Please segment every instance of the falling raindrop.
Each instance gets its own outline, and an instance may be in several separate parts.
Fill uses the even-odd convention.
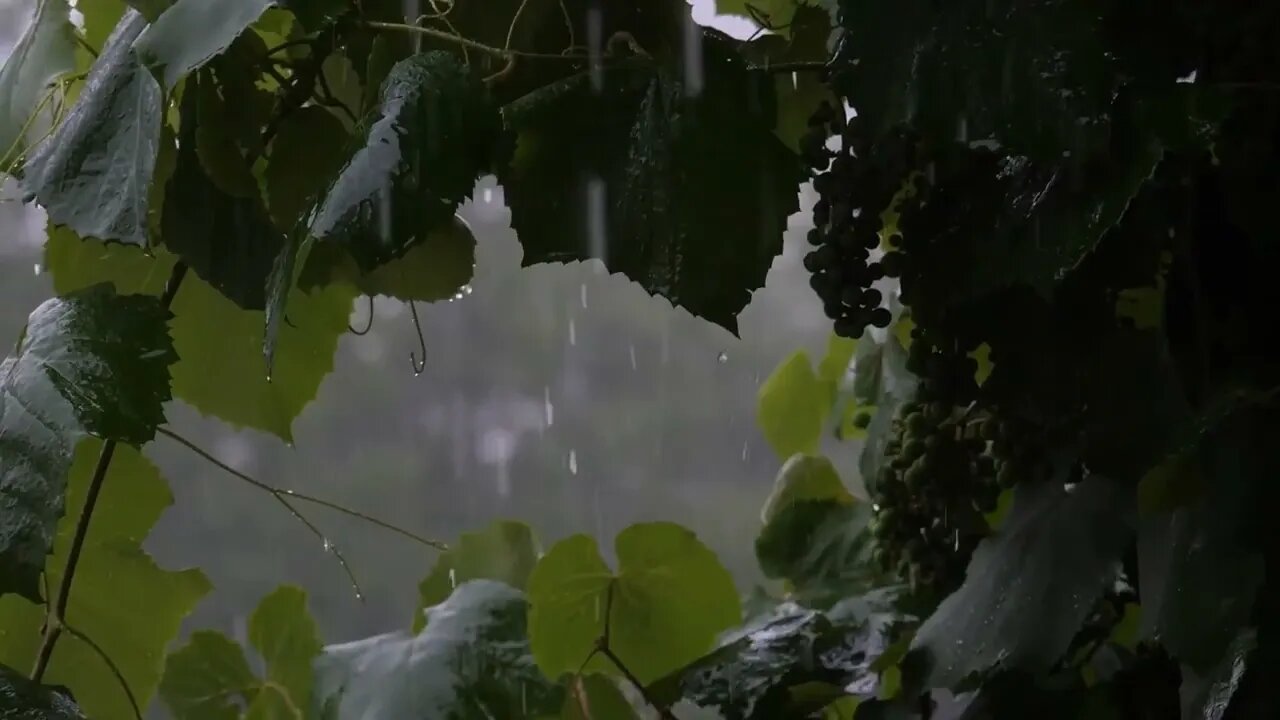
[[[694,22],[691,15],[686,15],[684,19],[684,92],[687,97],[696,97],[702,94],[705,79],[705,72],[703,62],[703,35],[701,26]]]
[[[554,421],[554,406],[551,399],[549,386],[544,386],[544,406],[545,424],[549,427],[553,425]]]
[[[352,588],[354,595],[355,599],[360,602],[363,602],[365,598],[361,590],[356,586],[352,584]]]
[[[598,6],[593,6],[588,10],[587,21],[587,37],[588,55],[590,67],[590,79],[593,92],[600,93],[603,89],[604,76],[602,64],[603,42],[603,23],[602,12]]]
[[[743,462],[747,461],[749,457],[749,442],[744,441],[741,454],[741,458]]]
[[[881,506],[877,503],[873,503],[872,508],[874,513],[875,512],[880,512],[881,508]]]
[[[726,364],[729,358],[727,352],[721,350],[717,357],[717,361],[721,364]]]
[[[270,384],[272,383],[272,376],[269,372],[265,378],[267,383]]]
[[[604,261],[606,257],[607,244],[606,219],[607,186],[601,178],[593,177],[587,182],[587,231],[590,256]]]
[[[580,300],[582,308],[586,309],[588,307],[587,292],[587,287],[585,283],[580,284]]]
[[[327,553],[333,552],[334,546],[328,538],[323,538],[322,543],[323,551]]]
[[[1067,482],[1063,484],[1063,490],[1069,494],[1075,492],[1079,484],[1078,482]]]
[[[483,202],[487,204],[492,203],[493,199],[493,188],[485,188],[482,192],[482,196]]]
[[[576,452],[575,450],[571,449],[568,454],[568,467],[571,474],[575,476],[578,472],[578,466]]]
[[[473,289],[472,285],[468,284],[464,284],[460,289],[464,295],[470,295],[473,293]]]
[[[576,345],[576,328],[574,319],[570,318],[568,325],[569,343],[572,347]]]
[[[41,263],[35,263],[33,268],[34,270],[34,275],[39,276],[43,269]]]
[[[455,569],[451,568],[448,574],[450,586],[452,588],[456,588],[457,584],[456,573]]]
[[[1196,82],[1198,71],[1194,69],[1185,76],[1177,78],[1175,82],[1182,84],[1193,84]]]
[[[791,72],[791,81],[793,86],[793,90],[798,90],[798,79],[799,75],[798,72]]]
[[[629,345],[629,350],[630,362],[632,370],[637,370],[637,360],[635,348],[634,344]]]

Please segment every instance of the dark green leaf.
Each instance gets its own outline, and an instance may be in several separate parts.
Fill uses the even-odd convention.
[[[118,444],[96,502],[91,529],[82,548],[66,616],[77,630],[97,644],[115,663],[140,704],[146,708],[162,676],[166,646],[176,637],[183,620],[212,587],[200,570],[169,571],[159,567],[140,545],[174,498],[155,467],[134,447]],[[46,672],[45,681],[74,686],[77,701],[92,718],[131,718],[134,713],[117,677],[92,647],[65,631]],[[97,439],[88,439],[77,445],[67,485],[67,512],[58,525],[54,551],[45,568],[49,587],[59,587],[68,559],[71,543],[104,444]],[[0,663],[30,668],[36,660],[47,608],[11,594],[0,598]]]
[[[218,192],[234,198],[249,198],[258,194],[258,184],[238,143],[228,119],[232,105],[223,101],[212,75],[207,74],[198,80],[194,79],[185,87],[184,98],[189,97],[193,109],[183,126],[175,176],[181,178],[189,174],[192,168],[191,157],[198,157],[201,172]],[[194,147],[194,155],[189,151]]]
[[[188,643],[167,657],[159,693],[176,720],[240,720],[240,709],[247,705],[260,683],[251,670],[241,647],[221,633],[212,631],[198,631],[192,634]]]
[[[309,105],[291,113],[280,124],[270,150],[270,159],[265,174],[267,203],[277,227],[286,230],[292,228],[314,204],[344,161],[350,137],[336,116],[324,108]]]
[[[211,86],[211,77],[202,73],[188,80],[183,98],[182,125],[176,169],[166,188],[162,226],[166,247],[175,253],[199,276],[239,306],[249,310],[263,310],[266,305],[266,284],[274,262],[284,244],[282,235],[272,223],[258,193],[257,186],[240,159],[245,175],[239,180],[244,196],[229,195],[207,175],[198,150],[201,124],[207,115],[217,117],[231,109],[221,107],[221,98]],[[233,145],[224,145],[218,152],[238,152]],[[234,164],[237,158],[220,161]],[[205,112],[206,103],[215,107]]]
[[[7,720],[88,720],[65,688],[40,685],[29,680],[22,673],[0,664],[0,718]]]
[[[1047,669],[1060,658],[1114,575],[1114,569],[1132,536],[1128,522],[1134,503],[1131,489],[1095,474],[1069,490],[1048,481],[1018,486],[1010,515],[996,534],[982,542],[972,557],[963,586],[944,600],[915,636],[911,652],[922,654],[928,665],[924,688],[953,687],[972,673],[982,673],[995,666],[1036,671]]]
[[[168,312],[153,297],[117,296],[108,286],[97,286],[69,298],[48,300],[31,314],[24,336],[15,354],[0,364],[0,454],[7,459],[0,471],[0,529],[0,593],[16,592],[33,601],[39,601],[38,578],[52,547],[56,525],[63,512],[65,485],[76,443],[87,434],[140,445],[150,440],[164,418],[162,404],[169,399],[168,367],[177,358],[167,331]]]
[[[309,32],[314,32],[320,30],[328,22],[342,15],[349,7],[347,0],[282,0],[281,5],[293,12],[302,26]]]
[[[268,49],[261,35],[256,32],[245,32],[236,38],[223,54],[213,59],[209,65],[222,103],[213,103],[217,109],[214,120],[224,128],[223,132],[231,136],[239,147],[238,154],[245,156],[246,161],[260,157],[263,153],[262,141],[264,129],[268,124],[276,102],[274,94],[266,87],[275,87],[275,80],[263,74],[263,65]],[[200,119],[202,125],[205,121],[203,112]]]
[[[555,716],[563,703],[563,689],[541,677],[530,655],[525,633],[527,605],[521,592],[503,583],[476,579],[460,586],[445,602],[429,610],[426,628],[416,636],[400,632],[328,647],[316,662],[316,702],[332,720],[356,720],[366,718],[446,718]]]
[[[559,716],[561,720],[637,720],[639,716],[613,680],[601,674],[590,674],[585,676],[576,676],[569,681],[569,686],[563,710]]]
[[[23,188],[46,210],[51,222],[68,226],[80,236],[144,246],[148,243],[148,200],[162,124],[162,91],[152,76],[141,66],[129,47],[147,24],[141,15],[132,11],[121,20],[91,70],[85,88],[63,123],[32,152],[24,167]]]
[[[810,605],[825,607],[844,597],[865,592],[878,584],[881,573],[871,560],[873,542],[867,528],[871,515],[869,506],[831,500],[804,500],[788,505],[767,522],[755,542],[756,555],[766,576],[790,581],[798,598]]]
[[[763,281],[780,248],[787,217],[797,209],[798,161],[773,135],[774,101],[770,80],[752,75],[726,42],[708,35],[701,47],[699,68],[628,66],[574,76],[508,107],[507,120],[520,134],[513,166],[503,182],[526,265],[599,258],[610,271],[623,273],[645,289],[729,329],[736,330],[736,316]]]
[[[69,7],[64,0],[40,0],[25,31],[13,46],[8,56],[0,67],[0,172],[4,172],[11,161],[17,158],[25,147],[25,136],[32,125],[31,121],[43,98],[59,78],[75,69],[74,44],[74,30],[69,18]]]
[[[740,602],[730,574],[692,532],[671,523],[640,523],[623,530],[614,542],[619,565],[616,575],[604,562],[592,537],[577,534],[556,544],[540,559],[528,581],[530,642],[539,667],[549,678],[578,671],[592,654],[608,623],[611,648],[642,682],[650,682],[693,660],[709,649],[716,635],[741,620]],[[597,654],[586,668],[615,675],[618,669]]]
[[[426,616],[424,611],[446,600],[457,585],[475,579],[486,579],[500,581],[523,591],[541,550],[531,528],[524,523],[512,521],[499,521],[478,532],[462,534],[458,542],[438,558],[430,573],[419,585],[419,602],[413,625],[415,633],[425,625]]]
[[[163,83],[168,90],[174,88],[181,79],[223,51],[270,6],[274,4],[274,0],[223,0],[213,5],[204,0],[177,0],[133,43],[138,55]]]
[[[265,685],[270,687],[272,692],[261,692],[251,704],[248,712],[250,719],[276,717],[264,711],[282,699],[288,708],[305,708],[311,700],[313,683],[313,660],[320,655],[323,647],[314,621],[308,611],[306,593],[297,587],[282,586],[263,599],[255,610],[249,622],[249,641],[266,663]]]
[[[436,52],[418,55],[396,64],[384,85],[380,117],[372,124],[364,143],[339,174],[320,207],[310,230],[317,238],[343,247],[364,272],[398,257],[427,238],[431,230],[450,222],[458,205],[471,194],[477,176],[488,170],[499,131],[499,115],[483,86],[454,56]]]
[[[740,50],[755,66],[764,68],[781,63],[826,63],[830,55],[829,46],[832,35],[831,17],[828,11],[816,5],[802,4],[794,0],[780,0],[790,24],[782,33],[766,35],[746,45]],[[819,74],[810,70],[796,72],[770,72],[777,97],[777,115],[775,133],[792,150],[798,152],[799,141],[808,128],[808,120],[819,104],[825,100],[835,106],[839,104]],[[746,4],[735,0],[738,5]]]

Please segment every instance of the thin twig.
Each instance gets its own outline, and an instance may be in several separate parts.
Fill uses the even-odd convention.
[[[513,16],[508,29],[507,35],[505,40],[504,49],[510,50],[517,25],[528,4],[529,0],[522,0]]]
[[[285,42],[270,48],[265,51],[264,56],[268,57],[280,51],[291,47],[302,46],[310,46],[314,41],[310,38],[304,38]]]
[[[432,28],[408,24],[377,21],[364,21],[362,25],[374,29],[418,33],[485,53],[496,57],[507,58],[513,55],[521,58],[567,60],[584,62],[590,60],[588,56],[567,55],[552,53],[539,53],[505,49],[492,46]]]
[[[751,66],[747,69],[773,73],[804,72],[820,72],[833,66],[826,61],[789,61],[791,62],[768,63],[757,66]]]
[[[374,297],[371,295],[367,295],[369,311],[366,325],[363,330],[358,330],[349,322],[347,327],[350,333],[360,336],[366,336],[371,330],[373,325],[374,315]]]
[[[360,120],[348,106],[340,100],[332,90],[325,73],[322,68],[317,74],[317,85],[322,95],[322,103],[334,107],[338,107],[345,113],[352,123],[353,126],[359,126]]]
[[[575,30],[573,24],[572,17],[564,0],[558,0],[560,9],[564,20],[569,39],[569,48],[576,46]]]
[[[73,34],[78,45],[92,56],[96,60],[99,56],[99,51],[93,47],[78,33],[73,33]]]
[[[64,621],[63,628],[73,637],[88,645],[104,662],[109,668],[119,683],[125,693],[137,720],[142,720],[142,712],[133,692],[118,666],[102,648],[87,635]]]
[[[616,579],[611,579],[606,589],[605,622],[603,633],[597,644],[594,652],[598,652],[609,660],[635,688],[644,700],[658,712],[661,720],[678,720],[669,708],[655,699],[644,684],[630,670],[610,647],[610,633],[611,611],[616,583]]]
[[[408,304],[410,309],[412,319],[415,329],[421,356],[420,360],[417,352],[411,351],[410,356],[411,363],[415,377],[421,375],[425,369],[427,352],[425,340],[416,308],[415,302],[411,299]]]
[[[273,495],[312,503],[367,522],[432,548],[443,551],[448,550],[448,545],[442,542],[426,538],[411,531],[325,499],[274,486],[256,479],[228,465],[180,435],[164,427],[158,427],[157,433],[177,442],[220,469],[249,484]]]

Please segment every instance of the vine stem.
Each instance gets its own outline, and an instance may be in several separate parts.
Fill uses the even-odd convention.
[[[253,486],[275,496],[309,502],[364,521],[387,530],[434,549],[444,551],[450,549],[446,543],[424,537],[404,528],[322,498],[274,486],[256,479],[228,465],[180,435],[163,427],[159,427],[157,433],[177,442],[220,469]]]
[[[609,581],[606,592],[605,613],[605,622],[603,634],[598,640],[593,654],[598,652],[610,661],[622,674],[625,678],[638,692],[645,701],[656,710],[662,720],[678,720],[666,705],[659,702],[651,694],[647,688],[610,647],[610,634],[611,612],[616,584],[616,579]]]
[[[424,35],[501,58],[508,59],[515,57],[537,59],[565,60],[583,62],[592,59],[585,55],[568,55],[556,53],[538,53],[500,48],[429,27],[381,21],[362,21],[364,26],[373,29],[414,33]]]

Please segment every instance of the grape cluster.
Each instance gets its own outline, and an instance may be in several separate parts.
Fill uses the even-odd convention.
[[[813,209],[814,228],[807,237],[814,249],[804,259],[805,268],[812,274],[810,283],[820,298],[838,336],[858,339],[868,325],[884,329],[891,321],[891,312],[882,305],[882,292],[871,285],[892,272],[881,263],[871,260],[871,251],[881,246],[882,213],[888,209],[915,165],[915,142],[905,129],[875,143],[874,152],[858,117],[849,118],[826,102],[810,117],[809,130],[802,140],[802,157],[814,173],[813,184],[819,197]],[[839,138],[839,150],[830,150],[827,142],[832,135]]]

